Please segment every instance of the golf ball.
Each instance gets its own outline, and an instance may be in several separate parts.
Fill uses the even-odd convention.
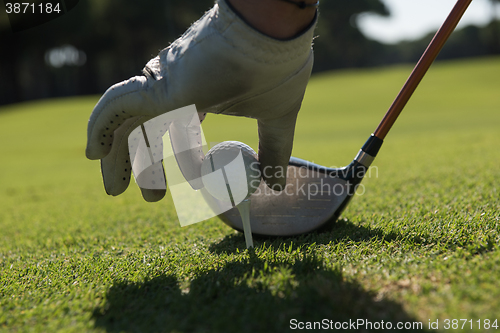
[[[214,197],[222,201],[231,203],[236,205],[247,198],[256,191],[260,183],[261,177],[259,165],[255,151],[246,144],[236,141],[225,141],[211,148],[206,155],[202,163],[201,171],[203,184],[209,193]]]

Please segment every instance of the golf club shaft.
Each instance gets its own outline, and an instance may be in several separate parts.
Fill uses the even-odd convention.
[[[434,61],[449,37],[457,25],[470,4],[473,0],[458,0],[456,4],[444,23],[438,31],[417,64],[403,87],[374,133],[374,136],[383,140],[393,125],[427,71]]]

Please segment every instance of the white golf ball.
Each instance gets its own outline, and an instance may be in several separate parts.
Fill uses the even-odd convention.
[[[212,196],[224,202],[230,202],[236,205],[247,198],[257,190],[261,180],[260,165],[257,159],[257,155],[253,149],[246,144],[236,141],[225,141],[211,148],[206,155],[203,161],[201,169],[202,180],[205,187]]]

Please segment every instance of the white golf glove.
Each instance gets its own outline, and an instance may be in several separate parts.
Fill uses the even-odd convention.
[[[89,159],[101,159],[101,168],[106,192],[111,195],[118,195],[125,191],[130,181],[131,167],[127,140],[131,131],[152,118],[194,103],[202,119],[206,113],[217,113],[254,118],[258,120],[259,143],[259,159],[264,180],[270,187],[279,189],[285,186],[287,165],[291,154],[296,120],[313,65],[312,39],[316,20],[300,35],[290,40],[278,40],[267,36],[250,27],[224,0],[219,0],[214,7],[188,29],[184,35],[160,52],[159,56],[149,61],[144,70],[144,76],[137,76],[110,87],[101,98],[95,107],[88,123],[88,139],[86,155]],[[165,189],[140,189],[146,201],[159,201],[165,194]]]

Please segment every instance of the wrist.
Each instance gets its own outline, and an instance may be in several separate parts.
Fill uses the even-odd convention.
[[[317,2],[317,0],[304,0],[305,8],[300,8],[301,1],[297,1],[297,4],[282,0],[225,0],[248,24],[260,32],[268,36],[278,39],[289,39],[298,35],[310,26],[311,22],[315,19],[317,8],[314,6],[308,6]],[[292,2],[296,0],[290,0]]]

